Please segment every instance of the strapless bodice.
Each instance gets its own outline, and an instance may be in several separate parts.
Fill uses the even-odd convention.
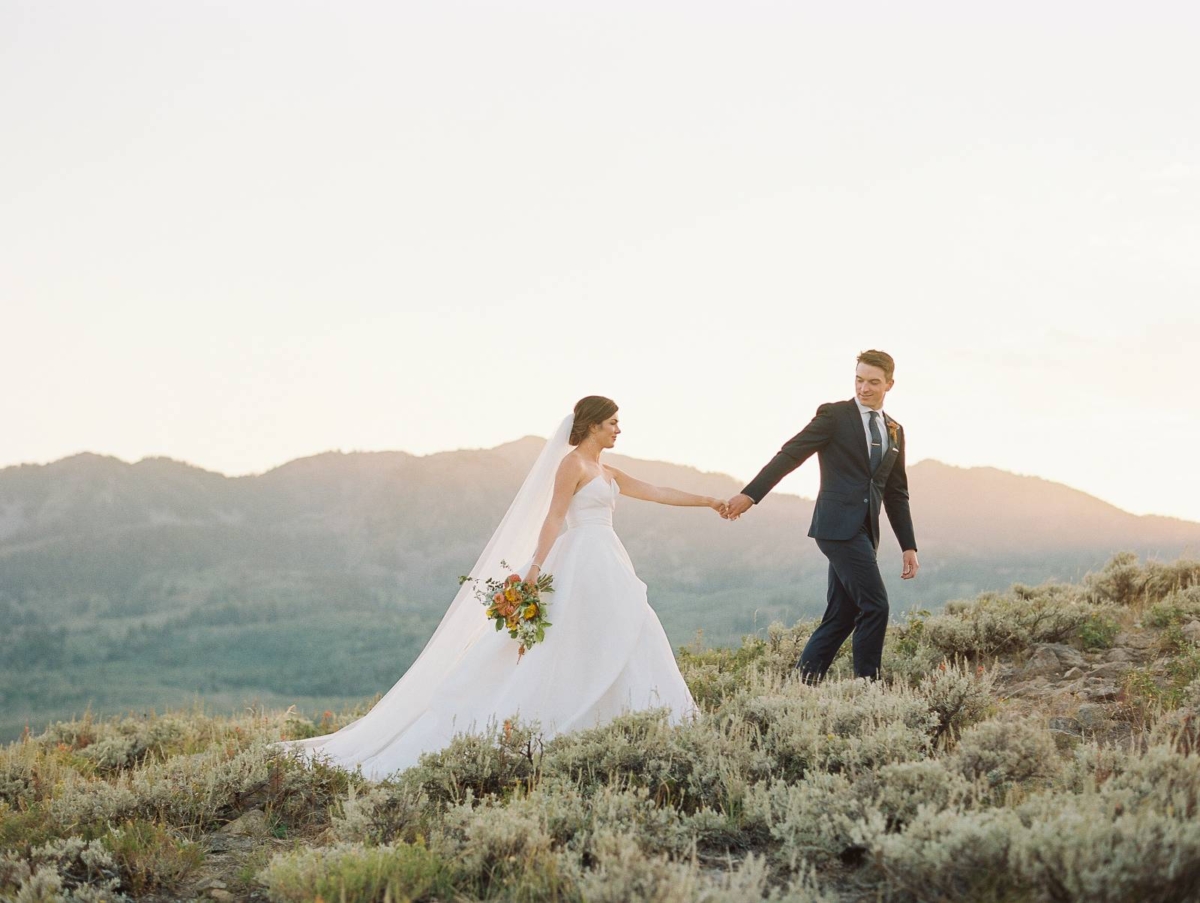
[[[613,521],[612,516],[619,490],[615,480],[607,482],[602,476],[598,476],[574,494],[567,512],[566,519],[567,530],[586,525],[601,525],[611,528]]]

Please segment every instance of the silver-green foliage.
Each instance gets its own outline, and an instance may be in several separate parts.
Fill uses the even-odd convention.
[[[0,899],[22,903],[118,903],[127,899],[120,891],[119,867],[109,852],[98,840],[87,841],[79,837],[65,837],[34,848],[24,855],[11,851],[0,854]]]

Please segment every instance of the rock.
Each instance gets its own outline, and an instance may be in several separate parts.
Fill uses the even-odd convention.
[[[1048,683],[1046,679],[1042,677],[1036,677],[1031,680],[1015,684],[1009,687],[1007,691],[1009,696],[1018,697],[1041,697],[1048,688]]]
[[[1073,680],[1082,677],[1084,672],[1079,667],[1073,667],[1063,675],[1066,680]]]
[[[1046,646],[1037,646],[1026,664],[1025,671],[1026,675],[1034,675],[1051,673],[1058,674],[1061,670],[1060,662],[1054,651]]]
[[[1157,641],[1155,637],[1148,632],[1124,632],[1119,634],[1115,639],[1115,645],[1121,647],[1126,647],[1132,650],[1146,650],[1154,647]]]
[[[1181,628],[1182,635],[1193,645],[1200,645],[1200,621],[1192,620]]]
[[[207,835],[202,839],[201,844],[206,853],[215,855],[224,854],[231,850],[229,837],[217,833]]]
[[[234,821],[221,828],[222,833],[237,836],[262,836],[269,833],[269,827],[264,811],[257,809],[252,809],[244,814]]]
[[[204,891],[212,889],[218,889],[223,890],[227,888],[226,883],[216,878],[208,878],[196,885],[196,890],[200,891]]]
[[[1117,647],[1107,651],[1105,657],[1108,662],[1134,662],[1136,658],[1129,649],[1122,647]]]
[[[1086,661],[1083,655],[1077,650],[1065,644],[1046,644],[1045,648],[1051,649],[1059,661],[1063,668],[1082,667],[1086,666]]]
[[[1115,700],[1119,694],[1119,690],[1115,684],[1105,682],[1098,680],[1094,682],[1090,678],[1086,681],[1087,685],[1079,691],[1079,695],[1088,700],[1093,702]]]
[[[207,894],[210,898],[217,901],[230,901],[236,899],[235,895],[224,889],[212,889],[207,892]]]
[[[1075,719],[1083,730],[1094,731],[1106,725],[1109,720],[1107,707],[1094,703],[1086,703],[1079,706]]]
[[[1026,664],[1025,672],[1029,675],[1054,673],[1059,674],[1068,669],[1076,667],[1083,668],[1087,663],[1081,653],[1067,645],[1055,643],[1046,643],[1035,646],[1033,652]]]
[[[1088,676],[1095,678],[1116,678],[1120,676],[1130,669],[1130,664],[1123,662],[1110,662],[1094,666]]]

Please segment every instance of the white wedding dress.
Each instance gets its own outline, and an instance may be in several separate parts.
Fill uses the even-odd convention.
[[[603,724],[623,712],[663,707],[676,723],[695,712],[695,704],[679,670],[666,634],[647,600],[646,586],[636,575],[626,550],[613,529],[613,514],[620,491],[615,482],[600,475],[578,490],[569,505],[564,528],[544,563],[544,572],[553,575],[554,592],[547,596],[549,627],[545,639],[518,660],[518,643],[503,630],[498,633],[471,592],[460,592],[433,638],[406,674],[368,714],[333,734],[282,744],[289,749],[352,769],[360,765],[365,776],[377,780],[416,764],[421,754],[444,748],[457,733],[484,731],[511,718],[539,723],[544,737]],[[486,566],[496,563],[504,548],[529,547],[550,503],[547,489],[566,445],[559,427],[480,561]],[[477,567],[472,575],[504,577],[504,573]],[[522,502],[533,502],[532,510],[521,510]],[[514,517],[521,529],[512,530]]]

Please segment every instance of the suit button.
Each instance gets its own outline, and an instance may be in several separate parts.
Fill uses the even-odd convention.
[[[864,503],[869,503],[869,499],[864,499]]]

